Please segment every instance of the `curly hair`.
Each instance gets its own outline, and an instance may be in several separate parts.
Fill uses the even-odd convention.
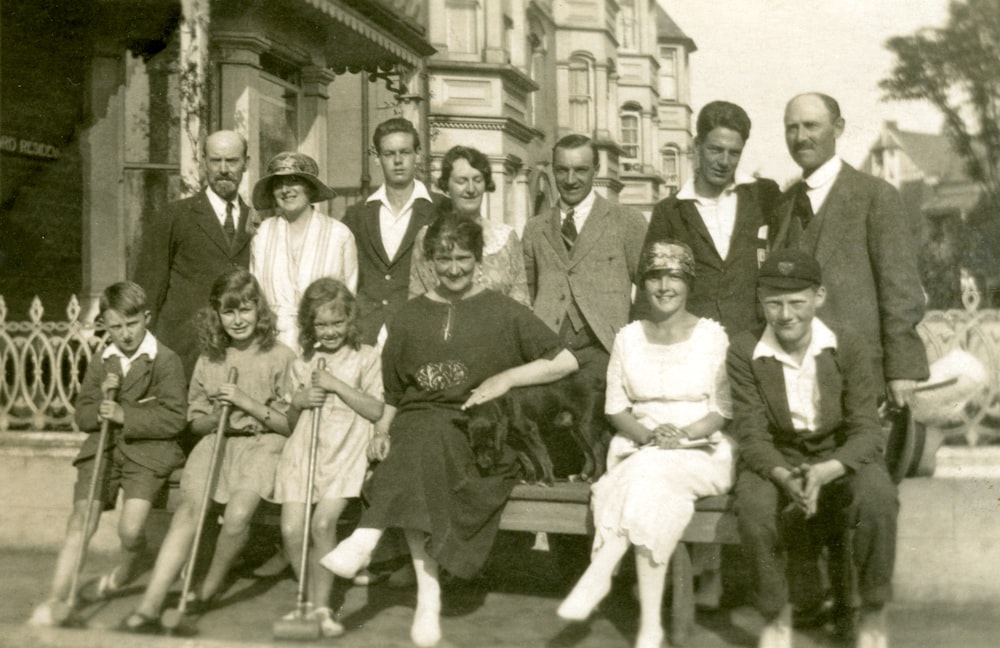
[[[209,307],[201,310],[198,316],[198,339],[200,351],[213,362],[225,361],[226,349],[232,342],[222,325],[220,313],[224,310],[237,308],[246,303],[255,304],[257,311],[257,320],[255,328],[255,338],[260,349],[266,351],[274,347],[277,339],[277,321],[257,281],[247,269],[235,268],[220,275],[212,285],[209,298]]]
[[[492,173],[488,157],[476,148],[457,145],[448,150],[442,158],[441,173],[436,184],[438,189],[446,193],[448,192],[448,185],[455,162],[460,159],[466,160],[471,167],[481,173],[484,180],[486,193],[495,191],[496,187],[492,177]]]
[[[482,262],[483,246],[483,235],[482,226],[467,216],[450,212],[439,215],[428,227],[423,242],[423,250],[426,258],[433,259],[437,250],[449,251],[456,247],[472,252],[477,262]]]
[[[330,277],[323,277],[312,282],[306,289],[300,302],[297,317],[299,329],[299,341],[302,348],[304,359],[309,360],[314,355],[317,342],[314,324],[317,313],[321,307],[328,306],[341,311],[348,323],[344,343],[357,351],[361,345],[361,334],[357,321],[358,311],[356,299],[347,286],[341,282]]]

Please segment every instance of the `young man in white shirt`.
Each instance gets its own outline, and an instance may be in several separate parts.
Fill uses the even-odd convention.
[[[858,648],[888,648],[884,606],[891,597],[898,500],[881,455],[882,444],[875,403],[875,379],[863,345],[850,335],[834,332],[815,316],[826,296],[818,262],[807,253],[795,248],[774,251],[760,269],[757,286],[767,325],[762,330],[741,333],[732,340],[726,363],[733,397],[733,435],[738,441],[741,455],[736,490],[737,511],[741,538],[753,564],[758,608],[767,621],[758,645],[764,648],[790,648],[792,644],[791,610],[785,562],[813,556],[823,544],[854,566],[862,606],[857,641]]]

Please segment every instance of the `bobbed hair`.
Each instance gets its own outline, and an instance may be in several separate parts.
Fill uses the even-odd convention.
[[[476,148],[457,145],[448,150],[442,159],[441,174],[436,183],[439,190],[448,193],[448,185],[454,164],[458,159],[465,159],[471,167],[482,174],[485,182],[485,190],[492,193],[496,188],[487,156]]]
[[[223,328],[220,315],[222,311],[238,308],[247,303],[255,304],[257,311],[257,321],[255,329],[255,338],[260,349],[266,351],[272,349],[277,339],[276,317],[270,307],[257,281],[248,270],[241,268],[234,268],[220,275],[212,285],[209,298],[209,307],[201,310],[199,314],[198,325],[199,348],[212,362],[221,362],[225,360],[226,348],[231,344],[231,340]]]
[[[300,302],[297,317],[299,332],[299,342],[302,348],[304,357],[307,361],[313,357],[317,341],[314,323],[316,315],[321,307],[329,306],[342,311],[348,323],[344,342],[356,351],[361,345],[361,334],[357,321],[358,311],[356,299],[347,286],[341,282],[330,277],[323,277],[312,282],[306,289]]]
[[[456,247],[472,252],[477,262],[482,262],[483,244],[483,234],[481,225],[467,216],[450,212],[438,216],[427,229],[423,243],[423,250],[426,258],[433,259],[437,251],[450,251]]]

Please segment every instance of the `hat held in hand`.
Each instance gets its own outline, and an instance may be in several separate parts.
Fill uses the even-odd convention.
[[[967,407],[983,398],[988,388],[988,377],[986,368],[978,358],[965,350],[955,348],[930,364],[930,375],[928,379],[917,386],[909,403],[911,414],[914,420],[931,427],[944,428],[960,425],[966,420],[964,413]]]
[[[310,203],[316,203],[331,199],[336,196],[336,192],[319,179],[319,168],[315,160],[306,154],[289,151],[285,151],[278,154],[271,159],[267,166],[266,175],[255,183],[252,193],[252,200],[254,208],[259,210],[275,208],[272,183],[274,179],[282,177],[295,177],[301,179],[308,188]]]

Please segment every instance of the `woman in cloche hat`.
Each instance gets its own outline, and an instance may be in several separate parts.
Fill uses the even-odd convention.
[[[312,205],[334,198],[336,193],[320,180],[318,166],[313,158],[298,152],[281,152],[269,162],[265,175],[253,187],[252,198],[254,209],[271,211],[273,215],[262,222],[252,242],[250,269],[257,279],[277,315],[280,341],[299,352],[298,331],[296,320],[297,308],[304,290],[315,279],[328,276],[340,280],[355,293],[358,279],[357,253],[354,238],[348,228],[337,220],[320,212]]]

